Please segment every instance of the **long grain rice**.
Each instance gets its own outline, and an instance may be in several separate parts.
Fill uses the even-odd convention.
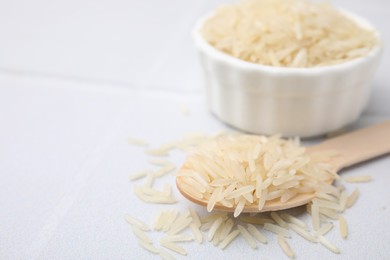
[[[144,140],[139,138],[135,138],[129,137],[127,141],[128,143],[129,144],[138,146],[142,146],[144,147],[149,145],[149,143],[148,142]]]
[[[180,235],[168,235],[161,238],[162,241],[177,242],[186,242],[194,240],[195,239],[191,236],[179,234]]]
[[[266,223],[275,223],[272,219],[266,218],[255,216],[250,216],[242,215],[244,216],[240,216],[240,220],[243,222],[258,225],[262,225]]]
[[[132,230],[133,232],[138,238],[139,239],[145,242],[146,243],[147,243],[151,244],[152,242],[145,232],[141,230],[141,229],[136,226],[132,226]]]
[[[360,192],[358,188],[357,188],[348,196],[346,204],[346,207],[349,208],[354,205],[358,198],[360,194]]]
[[[270,216],[271,216],[273,220],[275,220],[276,223],[280,226],[286,229],[288,229],[289,226],[288,225],[279,215],[277,212],[271,212]]]
[[[152,172],[145,170],[143,171],[141,171],[133,174],[129,176],[129,180],[132,181],[133,181],[143,178]]]
[[[313,235],[311,235],[308,231],[301,227],[297,225],[293,224],[289,224],[289,227],[299,235],[306,239],[307,240],[311,242],[315,242]]]
[[[272,224],[268,223],[265,223],[264,225],[264,229],[265,229],[278,235],[281,235],[285,237],[291,237],[290,232],[286,229],[277,225]]]
[[[338,219],[339,221],[339,226],[340,234],[343,239],[347,239],[346,238],[348,234],[347,229],[347,224],[345,219],[341,214]]]
[[[158,254],[159,252],[159,250],[154,246],[153,245],[142,240],[138,240],[139,245],[148,251],[154,254]]]
[[[226,237],[230,232],[232,229],[234,225],[234,223],[232,219],[230,218],[226,220],[227,221],[223,223],[223,228],[220,234],[220,238],[222,239]]]
[[[249,245],[250,245],[252,249],[256,249],[257,247],[256,242],[249,232],[242,225],[237,225],[237,227],[241,234]]]
[[[175,252],[185,256],[186,254],[187,256],[187,252],[184,248],[177,244],[173,242],[171,242],[164,240],[160,241],[160,245]]]
[[[168,211],[166,212],[167,216],[165,219],[165,222],[162,227],[162,231],[165,232],[169,231],[172,225],[175,221],[178,215],[179,215],[179,211],[177,210],[171,210],[173,211]]]
[[[295,217],[291,215],[286,213],[282,213],[281,215],[280,213],[280,217],[286,221],[290,223],[294,224],[306,230],[308,230],[308,227],[306,223]]]
[[[175,258],[170,254],[166,251],[160,248],[158,250],[159,256],[160,256],[162,260],[175,260]]]
[[[333,227],[334,225],[331,223],[327,223],[323,225],[320,229],[316,231],[316,235],[317,237],[322,236],[323,236],[329,232]]]
[[[340,192],[326,186],[328,182],[335,178],[334,173],[330,171],[327,165],[311,161],[310,156],[304,153],[305,149],[298,146],[299,142],[281,139],[278,135],[267,138],[264,136],[232,135],[222,135],[196,147],[188,157],[182,168],[183,173],[176,174],[182,177],[181,188],[196,198],[208,200],[207,211],[212,211],[217,204],[235,208],[234,215],[236,217],[243,212],[246,204],[256,204],[261,211],[268,201],[279,199],[284,203],[300,193],[314,192],[321,187],[326,191],[330,189],[334,193]]]
[[[154,156],[167,157],[169,154],[169,150],[165,149],[145,149],[144,152],[149,155]]]
[[[372,179],[372,177],[367,175],[365,176],[356,176],[344,177],[343,180],[349,183],[357,183],[370,182]]]
[[[130,225],[135,226],[144,231],[149,231],[150,229],[150,228],[147,224],[140,220],[136,218],[126,214],[125,219]]]
[[[324,237],[323,236],[319,236],[318,239],[318,241],[328,249],[334,253],[337,254],[341,253],[340,252],[339,248],[333,244],[328,240]]]
[[[223,217],[216,219],[213,224],[212,224],[208,233],[208,238],[207,236],[208,241],[211,241],[213,238],[217,230],[220,226],[222,223],[224,219],[222,218]]]
[[[224,240],[219,244],[221,245],[219,245],[221,249],[223,249],[227,247],[240,233],[240,231],[239,230],[235,230],[233,231],[226,236]]]
[[[317,154],[311,157],[305,154],[305,149],[299,146],[299,139],[285,141],[276,135],[269,138],[239,135],[235,136],[227,136],[223,134],[218,137],[220,141],[213,140],[213,146],[203,150],[198,148],[194,150],[197,156],[193,163],[198,162],[202,157],[209,158],[201,170],[187,166],[185,171],[181,171],[176,175],[185,177],[193,193],[212,201],[211,210],[218,203],[235,209],[234,217],[239,216],[245,206],[253,203],[263,207],[267,200],[279,199],[284,202],[300,193],[311,192],[315,193],[316,198],[307,206],[308,211],[312,216],[314,235],[309,232],[306,223],[291,215],[284,213],[271,212],[271,218],[262,217],[246,214],[240,216],[239,220],[248,223],[246,228],[240,224],[236,224],[230,216],[225,213],[209,214],[201,218],[192,208],[180,215],[178,210],[159,211],[152,226],[154,230],[168,233],[160,241],[160,245],[185,256],[187,250],[175,243],[195,240],[198,244],[203,242],[203,236],[201,230],[208,230],[207,239],[224,250],[240,233],[252,248],[257,248],[256,239],[261,243],[267,243],[267,238],[253,225],[264,225],[264,229],[272,232],[278,235],[278,242],[286,255],[294,258],[294,253],[284,237],[291,237],[289,229],[311,242],[319,242],[334,253],[340,253],[339,249],[323,236],[333,228],[333,223],[325,223],[331,219],[339,221],[340,234],[343,238],[347,238],[347,227],[345,219],[340,213],[354,204],[359,195],[358,188],[348,197],[344,187],[340,186],[336,187],[326,183],[336,177],[327,164],[313,162],[326,161],[329,156],[335,156],[335,153],[330,153]],[[175,200],[172,196],[171,186],[167,183],[162,191],[153,188],[153,181],[155,177],[162,176],[176,168],[169,160],[153,158],[150,163],[162,167],[156,172],[145,171],[129,177],[133,180],[147,176],[145,186],[137,186],[133,189],[137,196],[146,202],[165,203]],[[170,254],[161,249],[154,247],[151,240],[145,232],[150,230],[149,226],[143,222],[131,216],[125,216],[126,220],[132,227],[133,232],[138,239],[140,246],[155,254],[159,254],[162,259],[175,259]],[[192,148],[203,140],[211,140],[200,136],[196,141],[187,139],[180,143],[186,149]],[[165,153],[180,146],[177,142],[155,150]],[[190,227],[193,237],[180,233]],[[364,176],[360,176],[356,181],[368,179]],[[254,146],[247,146],[255,140]],[[242,154],[236,150],[242,149]]]
[[[253,237],[254,237],[260,242],[267,245],[268,241],[265,235],[262,234],[254,225],[250,224],[248,224],[247,227],[248,230]]]
[[[155,179],[155,175],[152,173],[148,173],[146,177],[145,184],[144,182],[144,187],[148,187],[148,188],[152,187],[153,183]]]
[[[174,235],[180,232],[186,228],[192,223],[192,219],[190,218],[186,218],[182,220],[178,220],[175,222],[175,226],[172,226],[170,230],[168,232],[169,235]]]
[[[199,227],[201,226],[201,222],[199,217],[195,210],[194,210],[191,208],[189,208],[189,211],[193,221],[195,225]]]
[[[314,230],[318,230],[319,229],[321,224],[320,220],[319,207],[318,203],[317,203],[314,201],[311,205],[312,222]]]
[[[364,56],[377,44],[377,40],[373,32],[364,28],[328,4],[310,2],[299,0],[246,0],[237,4],[227,5],[220,8],[206,21],[201,29],[201,33],[205,40],[217,49],[235,57],[249,62],[278,67],[311,67],[326,66],[340,63]],[[302,47],[302,42],[307,43]]]
[[[166,165],[162,167],[158,170],[154,173],[155,177],[161,177],[170,173],[176,169],[176,165],[172,164],[168,164],[170,165]]]
[[[203,237],[201,232],[199,228],[200,227],[195,224],[196,223],[191,223],[190,226],[192,232],[194,236],[195,240],[198,244],[201,244],[203,240]]]
[[[294,258],[294,253],[287,241],[284,237],[285,236],[283,236],[279,234],[278,237],[278,243],[283,251],[288,257],[293,258]]]
[[[134,187],[134,192],[137,196],[139,198],[143,201],[147,203],[167,204],[172,204],[177,203],[177,200],[171,196],[154,196],[146,195],[144,192],[144,187]]]

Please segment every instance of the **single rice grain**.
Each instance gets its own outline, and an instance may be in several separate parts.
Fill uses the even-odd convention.
[[[254,237],[260,242],[267,245],[268,241],[265,235],[262,234],[254,225],[250,224],[248,224],[247,227],[248,230],[253,237]]]
[[[256,249],[257,247],[256,242],[252,236],[251,235],[246,228],[241,225],[237,225],[237,227],[241,234],[249,245],[250,245],[252,249]]]
[[[347,232],[347,224],[345,218],[341,215],[339,215],[339,226],[340,234],[343,239],[346,239],[348,233]]]
[[[288,257],[293,258],[294,258],[294,253],[287,241],[284,237],[285,236],[283,236],[279,234],[278,237],[278,243],[283,251]]]
[[[239,230],[235,230],[233,231],[225,237],[225,239],[221,242],[219,246],[220,246],[221,249],[223,249],[227,247],[240,233],[240,231]]]
[[[339,254],[340,252],[339,248],[333,244],[328,240],[324,237],[323,236],[319,236],[318,241],[324,246],[331,251],[336,254]]]

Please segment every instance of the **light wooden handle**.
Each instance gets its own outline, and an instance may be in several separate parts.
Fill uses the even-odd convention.
[[[313,147],[315,149],[308,149],[309,151],[324,150],[337,150],[341,155],[333,159],[331,163],[337,171],[341,169],[379,156],[390,153],[390,121],[386,121],[386,122],[372,126],[339,136],[325,141]]]

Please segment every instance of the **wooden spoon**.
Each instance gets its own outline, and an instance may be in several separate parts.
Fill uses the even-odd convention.
[[[390,153],[390,121],[386,121],[386,122],[339,136],[325,141],[317,145],[306,148],[308,153],[331,150],[337,150],[340,154],[340,156],[335,157],[329,162],[333,167],[336,172],[338,172],[342,169],[365,161],[385,154]],[[278,200],[267,201],[265,205],[261,211],[259,211],[257,203],[244,208],[243,212],[260,212],[273,211],[296,207],[303,205],[311,201],[314,197],[314,193],[306,193],[302,194],[299,194],[290,200],[284,203],[282,203]],[[204,199],[200,199],[192,196],[182,187],[183,177],[178,176],[176,180],[177,187],[184,197],[195,203],[206,207],[208,201]],[[220,205],[217,203],[214,208],[215,210],[229,212],[233,212],[235,208],[230,208]]]

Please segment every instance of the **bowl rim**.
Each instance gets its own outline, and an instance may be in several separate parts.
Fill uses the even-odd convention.
[[[381,33],[366,19],[351,12],[338,8],[337,10],[341,12],[344,15],[353,20],[362,27],[373,31],[379,43],[365,56],[353,59],[352,60],[337,64],[320,67],[307,67],[303,68],[285,67],[280,67],[272,66],[249,62],[238,58],[224,52],[216,48],[207,42],[203,37],[200,31],[206,21],[214,15],[215,11],[213,11],[199,18],[195,24],[192,33],[196,47],[202,50],[212,57],[216,60],[224,62],[243,70],[267,72],[271,74],[294,75],[298,74],[313,75],[324,73],[329,73],[337,71],[344,71],[352,69],[361,65],[361,64],[380,56],[383,50],[383,41]]]

